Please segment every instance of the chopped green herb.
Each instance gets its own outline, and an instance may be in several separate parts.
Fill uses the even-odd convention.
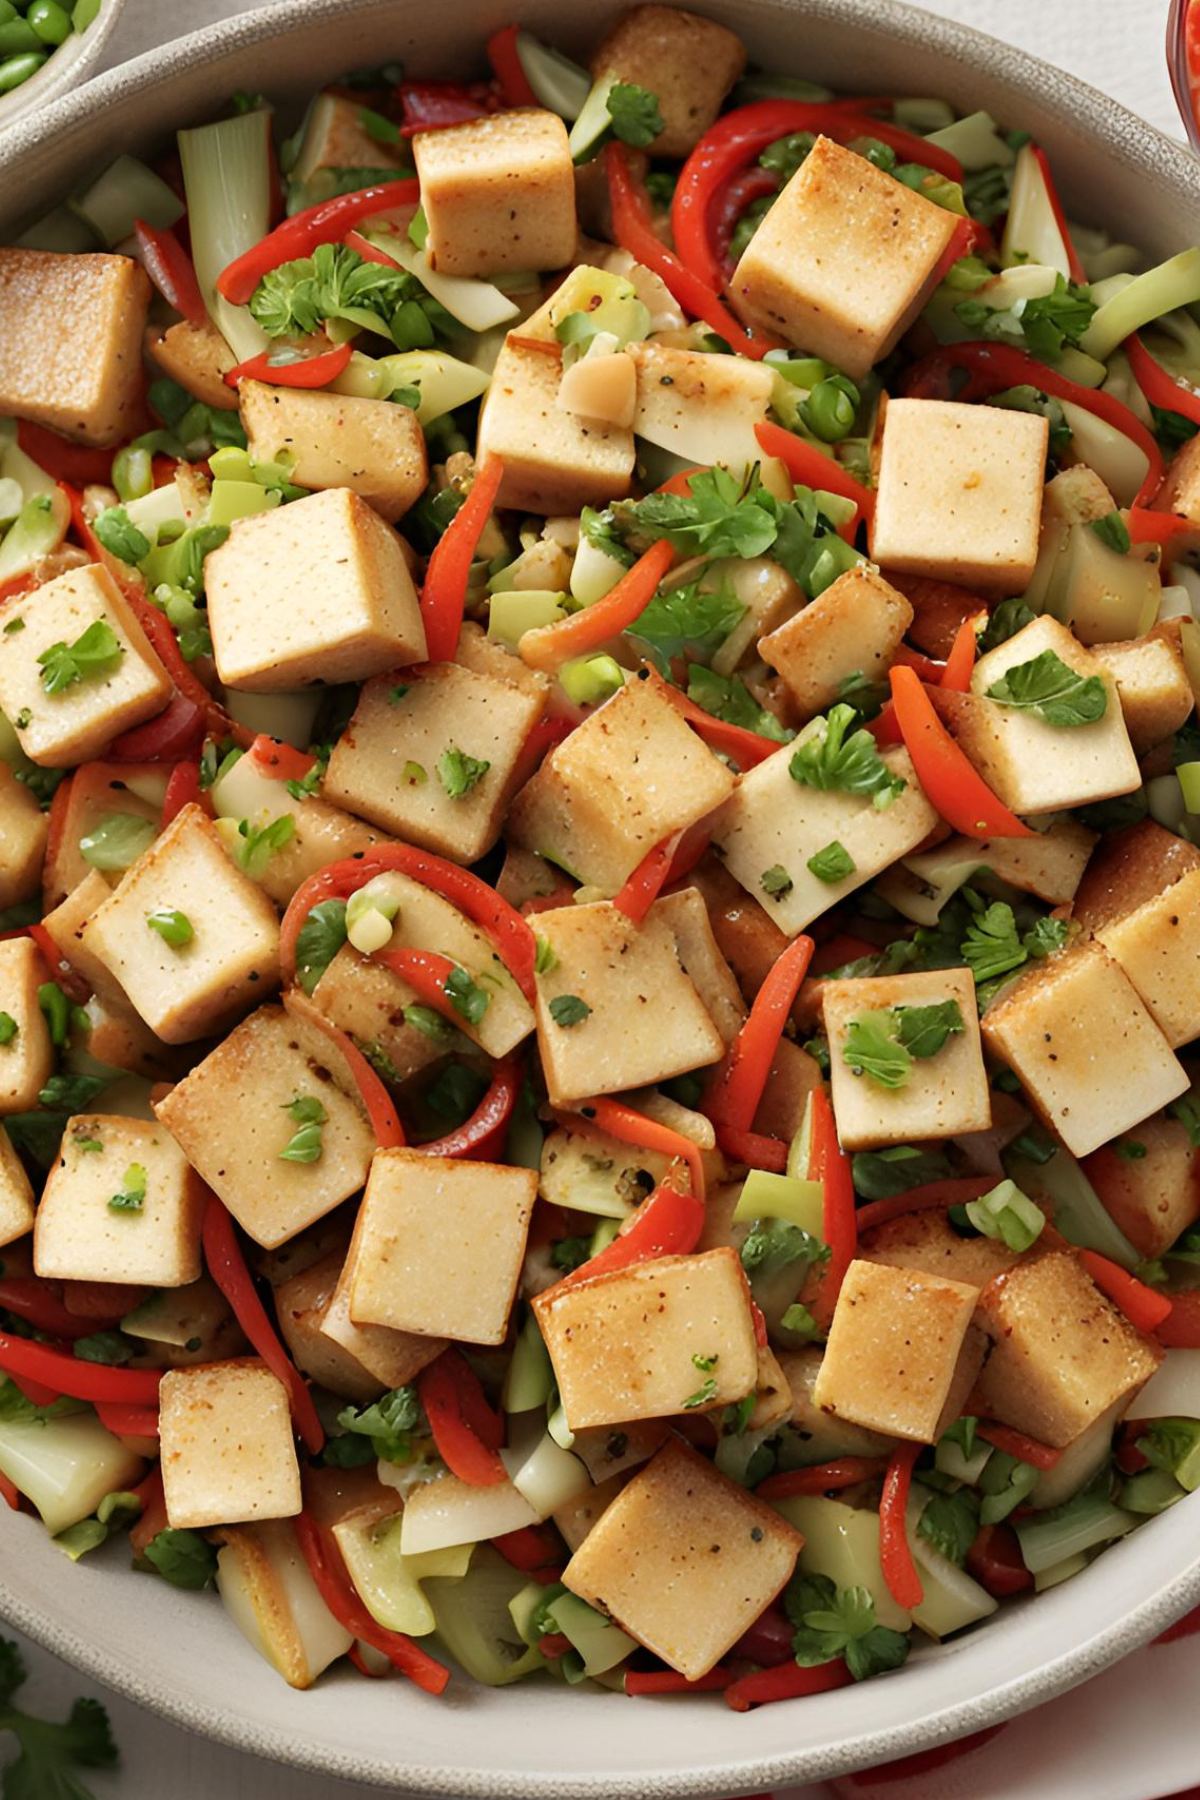
[[[693,662],[688,669],[688,698],[716,718],[780,743],[788,742],[792,735],[769,710],[759,705],[739,676],[723,677],[701,664]]]
[[[584,1021],[592,1013],[592,1008],[579,997],[570,994],[558,996],[549,1002],[549,1011],[554,1023],[561,1027],[573,1027]]]
[[[539,935],[535,934],[536,953],[535,958],[535,973],[540,974],[552,972],[559,965],[559,959],[548,940]]]
[[[697,662],[707,663],[745,616],[747,608],[737,600],[728,584],[723,582],[715,592],[704,591],[698,580],[653,598],[636,621],[627,628],[628,634],[646,643],[657,655],[662,673],[670,659],[685,656]]]
[[[403,1013],[405,1023],[434,1041],[441,1041],[446,1039],[453,1029],[449,1022],[433,1009],[418,1003],[414,1003],[405,1007]]]
[[[84,1361],[112,1366],[122,1366],[132,1359],[138,1346],[122,1332],[117,1330],[108,1330],[95,1333],[75,1340],[72,1346],[74,1357]]]
[[[857,872],[857,865],[841,843],[835,840],[807,860],[807,866],[812,874],[824,883],[833,883],[843,880]]]
[[[985,911],[974,918],[961,945],[962,960],[973,972],[977,985],[1018,969],[1026,961],[1026,953],[1020,939],[1012,907],[1005,902],[993,902]]]
[[[1090,528],[1107,547],[1120,554],[1128,554],[1131,548],[1131,539],[1127,524],[1119,510],[1114,510],[1103,517],[1089,521]]]
[[[338,1422],[344,1431],[367,1438],[377,1459],[401,1464],[411,1459],[411,1434],[423,1426],[423,1412],[414,1386],[405,1386],[390,1390],[369,1406],[362,1408],[347,1407],[338,1414]]]
[[[28,728],[32,721],[32,711],[27,707],[23,707],[17,714],[14,721],[15,726],[19,730],[23,730]]]
[[[1045,1214],[1010,1180],[1004,1180],[982,1198],[967,1203],[965,1209],[968,1220],[984,1236],[1001,1240],[1011,1250],[1020,1253],[1030,1248],[1037,1240],[1045,1226]]]
[[[111,1078],[86,1075],[59,1074],[52,1075],[39,1093],[39,1104],[51,1110],[75,1113],[87,1107],[96,1096],[108,1086]],[[11,1135],[12,1119],[8,1123]]]
[[[829,1249],[801,1228],[788,1221],[763,1217],[754,1221],[741,1247],[740,1259],[746,1272],[752,1275],[758,1272],[773,1274],[795,1261],[821,1262],[828,1258]]]
[[[19,1027],[16,1020],[6,1011],[0,1011],[0,1046],[8,1046],[12,1044],[19,1032]]]
[[[1029,350],[1041,361],[1053,361],[1067,344],[1076,345],[1086,332],[1097,309],[1086,289],[1069,282],[1059,273],[1052,293],[1023,301],[1013,309]]]
[[[950,1036],[965,1029],[958,1001],[948,1000],[941,1003],[868,1012],[850,1022],[842,1052],[843,1060],[856,1075],[866,1075],[884,1088],[897,1089],[908,1083],[913,1059],[925,1060],[937,1054]]]
[[[297,1095],[282,1108],[299,1127],[279,1154],[280,1159],[303,1164],[315,1163],[320,1157],[323,1149],[322,1134],[328,1116],[322,1102],[317,1097]]]
[[[797,1301],[787,1307],[781,1317],[780,1322],[783,1329],[800,1335],[811,1336],[816,1335],[817,1322],[808,1308]]]
[[[484,1017],[490,1003],[490,995],[475,982],[465,969],[456,966],[446,978],[443,991],[456,1012],[470,1024],[478,1025]]]
[[[1166,1108],[1167,1115],[1181,1122],[1187,1131],[1193,1147],[1200,1148],[1200,1105],[1193,1096],[1189,1095],[1168,1104]]]
[[[388,704],[394,707],[410,692],[410,684],[398,684],[389,690],[387,698]]]
[[[952,1493],[935,1493],[923,1508],[918,1526],[918,1535],[930,1543],[938,1552],[960,1568],[965,1565],[966,1558],[979,1528],[979,1497],[969,1488],[963,1487]]]
[[[872,796],[877,808],[885,808],[905,789],[905,780],[894,775],[881,757],[872,734],[860,724],[853,707],[837,703],[826,716],[810,726],[792,754],[789,771],[794,781],[823,791],[833,790]]]
[[[259,829],[252,829],[247,819],[240,821],[238,829],[243,842],[237,847],[236,860],[243,871],[253,879],[259,879],[265,871],[272,855],[292,842],[296,833],[295,817],[287,812]]]
[[[77,1137],[72,1140],[77,1151],[85,1154],[102,1152],[104,1147],[101,1140],[93,1137]]]
[[[311,994],[332,960],[347,941],[346,902],[338,898],[319,902],[309,913],[298,934],[296,952],[297,969],[300,983],[306,993]]]
[[[39,654],[37,659],[41,672],[40,678],[42,686],[48,695],[58,695],[73,685],[112,674],[118,666],[125,652],[111,625],[103,618],[93,621],[73,644],[55,643]]]
[[[940,1151],[924,1151],[908,1145],[899,1145],[881,1151],[856,1153],[852,1159],[852,1180],[857,1194],[866,1201],[883,1199],[950,1176],[951,1170],[945,1154]]]
[[[24,630],[26,622],[23,617],[15,617],[3,626],[4,635],[13,635],[20,631]]]
[[[139,528],[133,524],[124,506],[113,506],[99,513],[92,523],[93,533],[103,548],[127,564],[135,566],[151,552],[152,543]]]
[[[992,610],[984,624],[976,631],[976,653],[980,656],[1008,640],[1033,621],[1035,615],[1020,597],[1014,597],[1002,601]]]
[[[145,1548],[144,1557],[157,1573],[174,1586],[191,1591],[202,1589],[215,1579],[217,1570],[217,1552],[198,1531],[167,1528],[157,1534]]]
[[[172,948],[179,949],[192,942],[196,933],[189,917],[176,908],[160,907],[149,913],[146,918],[147,927],[156,933]]]
[[[59,1049],[67,1043],[70,1031],[70,1002],[60,986],[54,982],[39,984],[37,992],[38,1005],[45,1019],[54,1046]]]
[[[777,864],[764,871],[760,878],[760,885],[765,893],[772,899],[781,900],[794,890],[794,881],[782,866]]]
[[[146,1168],[140,1163],[131,1163],[124,1172],[121,1191],[112,1195],[107,1202],[109,1209],[118,1212],[141,1212],[144,1206],[148,1178]]]
[[[699,1389],[683,1401],[682,1406],[683,1410],[693,1410],[709,1403],[714,1399],[718,1391],[716,1379],[710,1375],[704,1382]]]
[[[19,1753],[3,1770],[3,1800],[93,1800],[92,1792],[77,1775],[79,1769],[107,1769],[117,1764],[118,1754],[105,1708],[93,1698],[76,1699],[66,1720],[60,1723],[31,1716],[16,1705],[15,1698],[28,1675],[16,1642],[0,1638],[0,1729],[12,1733]]]
[[[682,555],[749,558],[763,554],[774,543],[778,528],[769,493],[754,482],[739,480],[725,470],[716,466],[690,476],[687,495],[655,493],[638,502],[622,502],[609,509],[619,529],[626,525],[644,538],[667,538]]]
[[[1097,722],[1107,711],[1108,693],[1103,679],[1097,675],[1081,676],[1051,650],[1045,650],[1029,661],[1011,668],[987,690],[987,697],[1013,708],[1032,712],[1052,726],[1071,727]]]
[[[693,1352],[692,1359],[693,1366],[702,1373],[710,1373],[715,1367],[719,1359],[719,1354],[704,1355]]]
[[[1135,1140],[1125,1140],[1112,1145],[1113,1152],[1120,1160],[1130,1162],[1144,1159],[1147,1154],[1147,1148],[1145,1144]]]
[[[616,82],[610,91],[606,103],[614,135],[623,142],[638,148],[645,148],[664,131],[664,123],[655,94],[637,84]]]
[[[568,1273],[572,1272],[590,1259],[592,1253],[590,1236],[575,1236],[553,1240],[550,1247],[550,1259],[552,1266]]]
[[[447,796],[452,799],[460,799],[470,792],[492,767],[490,761],[474,758],[451,744],[441,755],[437,764],[438,777]]]
[[[850,1674],[857,1681],[902,1665],[908,1656],[911,1640],[904,1634],[877,1624],[874,1600],[863,1586],[840,1589],[827,1576],[795,1574],[784,1591],[784,1608],[796,1631],[792,1646],[799,1666],[814,1667],[843,1656]]]

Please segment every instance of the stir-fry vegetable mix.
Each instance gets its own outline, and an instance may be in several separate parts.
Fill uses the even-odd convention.
[[[1083,1569],[1106,1544],[1200,1485],[1200,1092],[1189,1048],[1200,1034],[1200,437],[1200,250],[1147,269],[1138,250],[1067,220],[1041,147],[988,117],[753,73],[723,25],[653,5],[625,14],[583,68],[514,26],[491,39],[488,78],[419,80],[392,66],[331,83],[281,143],[268,101],[244,94],[149,165],[124,158],[0,256],[0,518],[0,1242],[0,1480],[74,1558],[127,1533],[136,1562],[186,1590],[216,1585],[235,1622],[294,1686],[341,1658],[442,1691],[451,1659],[480,1682],[585,1678],[633,1695],[720,1690],[736,1710],[896,1669],[918,1633],[938,1640]]]

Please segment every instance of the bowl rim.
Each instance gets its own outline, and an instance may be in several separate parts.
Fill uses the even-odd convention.
[[[816,1781],[945,1743],[1042,1704],[1139,1648],[1200,1602],[1200,1544],[1169,1579],[1099,1630],[1085,1631],[1071,1648],[975,1695],[815,1750],[801,1742],[788,1754],[733,1755],[712,1766],[649,1775],[639,1783],[638,1800],[680,1800],[680,1796],[770,1790],[799,1780]],[[629,1800],[629,1777],[574,1771],[522,1774],[520,1788],[508,1785],[503,1771],[451,1765],[402,1766],[365,1751],[346,1753],[268,1726],[248,1725],[199,1697],[182,1698],[110,1658],[100,1638],[55,1622],[11,1588],[0,1571],[0,1616],[76,1669],[173,1724],[231,1748],[293,1767],[399,1793],[446,1796],[451,1800],[495,1800],[502,1794],[529,1800]],[[896,0],[874,0],[865,13],[860,0],[774,0],[797,15],[889,35],[969,67],[984,59],[1017,97],[1055,107],[1078,136],[1121,141],[1128,159],[1142,165],[1147,176],[1200,193],[1200,170],[1187,147],[1079,78],[969,25]],[[211,24],[118,65],[0,131],[0,178],[60,135],[75,132],[103,108],[129,102],[164,78],[173,79],[322,19],[394,12],[401,0],[276,0],[273,4]],[[700,0],[701,9],[723,12],[723,0]],[[680,1701],[670,1701],[664,1719],[677,1720]]]
[[[60,99],[93,78],[90,72],[101,56],[125,6],[125,0],[105,0],[96,18],[82,34],[73,34],[53,50],[41,68],[26,82],[9,94],[0,96],[0,143],[24,121],[51,107]]]

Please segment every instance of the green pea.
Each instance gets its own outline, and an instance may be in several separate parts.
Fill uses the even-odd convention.
[[[113,484],[121,500],[128,501],[142,497],[153,490],[152,458],[149,450],[129,445],[117,453],[113,463],[112,474]]]
[[[26,15],[27,21],[43,44],[55,47],[60,46],[72,32],[72,22],[69,13],[55,0],[34,0]]]
[[[15,18],[0,25],[0,58],[7,58],[42,51],[43,45],[32,27],[26,20]]]
[[[853,428],[860,399],[858,389],[845,375],[837,374],[824,379],[815,386],[800,407],[803,422],[824,442],[835,442],[847,436]]]
[[[73,9],[73,27],[76,34],[81,34],[93,23],[99,12],[103,0],[76,0]]]
[[[0,25],[6,24],[17,17],[17,10],[10,0],[0,0]]]
[[[11,56],[0,62],[0,95],[6,94],[17,88],[37,72],[46,60],[46,52]]]

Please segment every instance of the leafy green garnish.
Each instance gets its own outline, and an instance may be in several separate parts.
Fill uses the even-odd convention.
[[[794,890],[794,881],[782,866],[777,864],[764,871],[760,877],[760,887],[772,899],[781,900]]]
[[[0,1046],[8,1046],[12,1044],[19,1032],[18,1023],[8,1011],[0,1011]]]
[[[161,1576],[174,1586],[191,1591],[201,1590],[216,1578],[217,1566],[216,1551],[199,1532],[193,1530],[166,1528],[158,1533],[144,1549],[144,1558]]]
[[[295,817],[287,812],[259,829],[253,829],[247,820],[240,821],[238,829],[242,841],[236,848],[236,863],[252,879],[259,879],[265,871],[272,856],[292,842],[296,834]]]
[[[987,690],[987,697],[1015,709],[1030,711],[1054,727],[1072,727],[1096,722],[1106,714],[1108,698],[1106,685],[1099,675],[1081,676],[1051,650],[1044,650],[1031,660],[1011,668]]]
[[[191,920],[177,908],[161,907],[147,914],[146,924],[172,948],[182,948],[193,941],[195,934]]]
[[[41,683],[47,695],[56,695],[79,683],[100,678],[114,672],[126,652],[111,626],[104,618],[93,621],[71,645],[59,641],[37,655]]]
[[[111,1210],[119,1212],[142,1212],[144,1205],[148,1179],[146,1167],[139,1163],[131,1163],[124,1172],[121,1190],[109,1197],[107,1204]]]
[[[317,1097],[297,1095],[282,1108],[299,1128],[279,1153],[280,1159],[303,1164],[315,1163],[321,1157],[323,1146],[323,1128],[328,1116],[322,1103]]]
[[[1113,510],[1103,517],[1089,521],[1090,528],[1106,546],[1119,554],[1128,554],[1131,548],[1131,539],[1128,527],[1119,510]]]
[[[269,336],[305,336],[317,331],[328,318],[340,318],[385,336],[405,337],[404,348],[430,347],[435,339],[421,284],[397,266],[364,260],[355,250],[342,245],[322,244],[308,257],[286,262],[265,274],[248,303],[251,314]],[[412,305],[422,313],[422,343],[413,342],[409,333],[393,334],[391,326],[401,308]]]
[[[1035,615],[1020,597],[1013,597],[1002,601],[993,609],[983,626],[976,633],[977,654],[981,656],[1010,639],[1034,620]]]
[[[1026,952],[1021,941],[1012,907],[1005,902],[994,902],[974,918],[961,945],[962,960],[973,972],[977,983],[982,983],[1020,968],[1026,960]]]
[[[39,1104],[52,1111],[66,1113],[77,1113],[87,1108],[93,1099],[109,1085],[109,1078],[81,1074],[77,1075],[59,1073],[50,1077],[39,1093]],[[11,1133],[12,1120],[6,1121]]]
[[[637,84],[617,82],[610,91],[606,103],[614,135],[623,142],[634,147],[643,148],[652,143],[663,131],[664,123],[655,94]]]
[[[740,1260],[747,1273],[774,1273],[796,1261],[821,1262],[828,1258],[830,1250],[813,1236],[791,1222],[772,1218],[762,1218],[754,1221],[741,1247]]]
[[[568,1273],[572,1272],[590,1259],[592,1253],[590,1236],[572,1236],[553,1240],[550,1247],[550,1260],[553,1267]]]
[[[788,770],[795,781],[822,791],[840,791],[871,796],[877,808],[884,809],[904,790],[906,782],[893,774],[881,757],[872,734],[860,724],[854,709],[842,703],[831,708],[827,716],[806,728],[805,735],[792,754]]]
[[[570,994],[558,996],[549,1002],[549,1011],[554,1023],[562,1027],[573,1027],[584,1021],[592,1013],[592,1008],[579,997]]]
[[[338,1423],[345,1431],[368,1439],[375,1457],[380,1460],[401,1463],[411,1458],[411,1434],[423,1425],[423,1412],[414,1386],[405,1386],[391,1390],[369,1406],[362,1408],[347,1407],[338,1414]]]
[[[1169,1103],[1165,1109],[1168,1115],[1184,1125],[1193,1147],[1200,1148],[1200,1105],[1192,1095],[1186,1095],[1180,1099]]]
[[[980,1501],[971,1488],[963,1487],[952,1493],[935,1493],[922,1511],[917,1534],[928,1541],[937,1551],[959,1567],[963,1566],[978,1529]]]
[[[112,1768],[119,1759],[106,1710],[99,1702],[89,1698],[76,1699],[66,1720],[58,1723],[33,1717],[16,1706],[15,1699],[28,1674],[16,1643],[0,1638],[0,1730],[12,1732],[20,1753],[3,1770],[2,1787],[4,1800],[93,1800],[92,1791],[79,1778],[75,1770]]]
[[[883,1199],[929,1183],[949,1178],[951,1171],[947,1158],[942,1151],[923,1151],[911,1146],[901,1145],[875,1152],[858,1152],[852,1158],[852,1180],[857,1194],[866,1201]]]
[[[695,662],[689,666],[687,697],[713,716],[761,736],[780,743],[788,742],[792,735],[770,711],[758,704],[741,678],[736,676],[723,677],[701,664]]]
[[[450,799],[460,799],[470,792],[487,773],[491,766],[490,761],[474,758],[451,744],[439,758],[437,765],[438,777],[445,792]]]
[[[834,883],[845,879],[856,872],[857,866],[849,853],[839,841],[834,840],[807,860],[807,866],[811,873],[823,882]]]
[[[335,956],[347,941],[346,902],[338,898],[320,902],[312,908],[298,934],[296,954],[298,977],[305,992],[311,994]]]
[[[456,966],[446,978],[443,991],[456,1012],[470,1024],[478,1025],[484,1017],[490,1003],[490,995],[475,982],[465,969]]]
[[[794,1574],[784,1593],[784,1607],[790,1621],[797,1629],[792,1643],[797,1663],[810,1668],[843,1656],[851,1676],[858,1681],[904,1664],[911,1646],[908,1636],[877,1624],[874,1600],[867,1589],[857,1586],[841,1590],[825,1575]]]
[[[76,1339],[72,1346],[72,1353],[79,1360],[116,1367],[122,1366],[132,1360],[137,1348],[133,1340],[117,1329],[98,1332]]]
[[[682,1410],[694,1410],[711,1402],[716,1396],[718,1390],[716,1379],[710,1375],[696,1391],[682,1402]]]
[[[842,1052],[843,1060],[856,1075],[864,1074],[886,1089],[897,1089],[908,1083],[913,1059],[924,1060],[937,1054],[951,1035],[964,1031],[964,1023],[958,1001],[951,999],[944,1002],[867,1012],[849,1023]]]
[[[683,656],[707,664],[745,615],[746,610],[725,583],[714,592],[706,591],[695,581],[654,597],[636,621],[627,628],[629,634],[644,642],[664,660]]]
[[[117,505],[100,512],[91,524],[94,535],[105,550],[130,565],[137,565],[152,549],[151,541],[130,519],[124,506]]]
[[[1052,294],[1026,300],[1014,309],[1028,348],[1040,361],[1053,361],[1067,344],[1077,345],[1086,332],[1097,309],[1086,289],[1068,281],[1059,273]]]
[[[980,1522],[985,1525],[999,1523],[1024,1501],[1038,1481],[1038,1470],[1001,1450],[994,1448],[977,1482],[982,1498]]]
[[[765,489],[748,481],[740,481],[723,468],[717,467],[691,475],[688,495],[653,493],[639,502],[621,502],[610,510],[619,527],[626,526],[651,539],[666,537],[681,554],[692,556],[751,558],[763,554],[774,543],[778,527],[770,496]]]

